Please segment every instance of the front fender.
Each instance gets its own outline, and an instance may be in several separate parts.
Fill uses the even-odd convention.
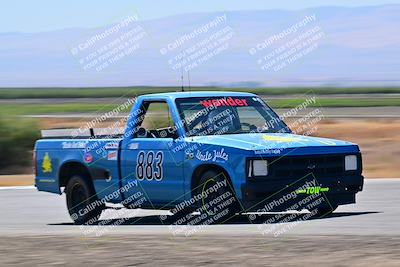
[[[231,180],[234,190],[238,198],[242,199],[241,185],[245,183],[246,179],[245,175],[246,157],[244,154],[246,154],[236,149],[231,149],[223,147],[217,147],[213,146],[213,147],[204,148],[194,151],[190,157],[185,159],[184,165],[185,181],[184,185],[186,194],[186,199],[190,198],[191,187],[192,177],[198,168],[205,165],[215,166],[224,170],[228,175]]]

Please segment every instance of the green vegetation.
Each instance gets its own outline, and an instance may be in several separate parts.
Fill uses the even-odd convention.
[[[325,107],[371,107],[394,106],[400,106],[400,98],[365,98],[357,99],[335,98],[318,98],[317,96],[315,104],[310,104],[309,107],[320,107],[318,106]],[[307,99],[297,98],[295,99],[276,99],[268,101],[267,102],[271,107],[276,108],[292,108],[296,106],[302,104]]]
[[[0,113],[9,115],[7,116],[20,115],[46,114],[69,113],[105,113],[110,111],[120,106],[116,104],[88,103],[66,103],[62,104],[2,104],[0,107]],[[121,110],[124,111],[129,112],[129,110]]]
[[[0,109],[0,114],[5,114],[9,116],[18,115],[50,114],[75,113],[105,113],[117,108],[120,104],[111,103],[113,104],[93,103],[64,103],[62,104],[1,104]],[[365,98],[357,99],[335,98],[318,98],[317,96],[315,104],[311,104],[308,106],[325,107],[367,107],[390,106],[400,106],[400,98]],[[267,103],[274,108],[293,108],[307,100],[303,98],[289,98],[287,99],[275,99],[267,100]],[[121,111],[126,113],[130,111],[126,109]]]
[[[87,97],[92,98],[119,97],[134,97],[142,94],[180,91],[181,87],[143,87],[110,87],[88,88],[0,88],[0,99],[34,98],[83,98]],[[325,87],[311,88],[307,87],[277,88],[234,88],[212,87],[192,87],[191,90],[194,91],[220,90],[227,91],[238,91],[249,92],[264,95],[284,95],[297,94],[297,95],[313,93],[319,95],[342,94],[375,94],[396,93],[400,93],[400,87],[351,87],[345,88]]]
[[[32,156],[30,152],[33,150],[34,143],[40,136],[38,126],[32,120],[20,119],[6,119],[0,117],[0,151],[1,149],[0,158],[0,174],[8,173],[12,173],[11,169],[19,168],[29,166],[31,165],[31,160]],[[16,170],[17,174],[18,170]]]

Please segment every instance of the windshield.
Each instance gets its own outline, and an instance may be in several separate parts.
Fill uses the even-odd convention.
[[[198,97],[177,99],[176,102],[187,136],[216,135],[246,133],[255,133],[259,132],[266,133],[286,133],[290,132],[289,128],[285,124],[272,109],[268,106],[258,97],[244,96],[238,97]]]

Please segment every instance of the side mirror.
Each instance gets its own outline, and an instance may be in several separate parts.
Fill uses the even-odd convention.
[[[171,135],[174,140],[179,138],[179,136],[177,132],[178,131],[173,131],[173,133]]]
[[[147,132],[145,128],[141,127],[139,127],[136,133],[136,137],[140,138],[144,138],[147,137]]]

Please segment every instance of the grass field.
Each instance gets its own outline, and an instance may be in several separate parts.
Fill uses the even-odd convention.
[[[17,115],[49,114],[66,113],[102,113],[110,111],[118,107],[120,104],[113,103],[109,104],[99,103],[63,103],[61,104],[1,104],[0,109],[0,113],[8,116]],[[400,106],[400,98],[380,98],[372,99],[374,98],[358,99],[328,98],[318,99],[318,97],[315,103],[308,106],[334,107],[370,107],[393,106]],[[278,99],[268,100],[267,103],[274,108],[293,108],[302,103],[306,100],[302,98],[289,98],[287,99]],[[128,112],[128,109],[123,111]]]
[[[110,87],[88,88],[0,88],[0,99],[36,98],[77,98],[94,97],[98,98],[111,97],[122,97],[120,96],[132,97],[149,93],[182,91],[180,87],[143,87]],[[192,87],[191,91],[223,90],[226,91],[238,91],[249,92],[264,95],[279,95],[302,94],[309,94],[311,93],[319,95],[344,94],[375,94],[400,93],[400,87],[348,87],[350,88],[322,87],[315,88],[305,87],[277,88],[234,88],[212,87]]]
[[[110,111],[119,106],[118,104],[110,104],[88,103],[67,103],[65,104],[1,104],[0,109],[0,113],[10,116],[15,115],[23,115],[46,114],[69,113],[104,113]],[[128,112],[128,110],[125,111]]]

